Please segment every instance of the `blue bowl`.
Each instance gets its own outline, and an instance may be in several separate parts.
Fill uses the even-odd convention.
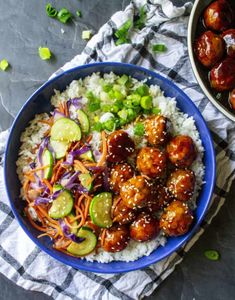
[[[146,267],[166,257],[175,251],[191,238],[193,234],[203,219],[211,198],[214,186],[216,170],[213,143],[207,126],[200,112],[189,98],[175,85],[167,79],[151,71],[134,65],[110,62],[105,63],[98,63],[77,67],[67,71],[47,82],[41,87],[30,97],[21,110],[16,118],[12,127],[6,149],[4,171],[6,189],[12,210],[20,225],[29,237],[38,247],[57,260],[75,268],[87,271],[105,273],[116,273],[132,271]],[[198,205],[195,214],[195,221],[193,226],[189,232],[182,236],[169,238],[165,246],[158,248],[147,257],[143,257],[133,262],[120,262],[118,261],[104,264],[96,262],[89,262],[75,258],[57,251],[52,248],[52,243],[48,237],[37,239],[38,231],[32,227],[26,218],[22,214],[24,202],[19,199],[20,189],[20,184],[16,172],[16,163],[20,142],[20,136],[31,119],[33,119],[36,113],[49,112],[52,108],[50,103],[50,99],[54,92],[54,89],[60,90],[64,90],[71,81],[91,75],[94,72],[107,73],[112,71],[117,74],[127,74],[140,80],[147,79],[147,84],[154,84],[160,86],[167,96],[176,98],[179,109],[184,112],[193,117],[200,134],[205,151],[204,159],[205,169],[205,182],[198,198]]]

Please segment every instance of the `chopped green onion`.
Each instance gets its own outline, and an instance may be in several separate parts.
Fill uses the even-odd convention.
[[[9,64],[7,60],[5,59],[4,59],[0,61],[0,68],[3,72],[4,71],[9,67]]]
[[[78,11],[77,9],[76,14],[78,17],[82,17],[81,11],[79,9]]]
[[[134,27],[140,30],[145,26],[147,16],[146,13],[145,8],[143,5],[140,9],[140,10],[139,14],[134,22]]]
[[[101,132],[103,128],[102,123],[98,122],[94,124],[92,128],[94,131]]]
[[[217,260],[219,260],[220,256],[219,252],[215,250],[206,250],[204,253],[204,254],[208,259],[216,261]]]
[[[120,100],[124,99],[126,97],[119,91],[115,90],[114,93],[114,95],[115,99]]]
[[[152,46],[152,50],[155,52],[163,52],[167,51],[167,47],[163,44],[156,44]]]
[[[112,89],[112,85],[110,84],[104,84],[102,87],[104,92],[108,92]]]
[[[124,106],[128,108],[132,108],[133,107],[132,100],[127,98],[127,99],[123,101]]]
[[[58,20],[63,23],[66,23],[71,19],[72,15],[66,8],[62,8],[58,13],[57,16]]]
[[[156,107],[155,107],[153,108],[152,109],[152,113],[158,115],[161,113],[161,109]]]
[[[134,91],[141,96],[144,96],[149,95],[149,89],[148,85],[144,84],[140,86]]]
[[[140,123],[137,123],[134,128],[134,134],[138,136],[143,136],[145,131],[144,128],[144,124]]]
[[[45,47],[39,47],[38,51],[39,55],[42,60],[49,60],[51,57],[51,52],[49,48]]]
[[[137,114],[132,108],[128,108],[127,110],[128,116],[128,121],[130,121],[130,122],[134,120],[136,118]]]
[[[102,105],[101,110],[104,112],[111,112],[112,108],[112,105],[106,104],[104,105]]]
[[[117,81],[120,85],[124,85],[128,82],[129,78],[125,73],[124,76],[123,74],[120,78],[119,77]]]
[[[122,109],[123,107],[123,101],[119,100],[116,100],[113,105],[112,108],[112,112],[116,113]]]
[[[53,6],[52,8],[52,6],[49,2],[46,6],[46,12],[49,17],[54,18],[57,16],[58,12]]]
[[[102,123],[103,128],[109,131],[111,131],[115,130],[116,125],[115,118],[111,118],[106,121]]]
[[[118,115],[120,118],[121,119],[126,121],[128,116],[128,114],[127,110],[123,109],[119,111],[118,114]]]
[[[140,104],[142,108],[148,110],[152,108],[152,97],[150,96],[143,96],[141,99]]]
[[[82,39],[85,40],[89,40],[91,38],[92,34],[93,33],[89,30],[85,30],[83,31],[82,32]]]
[[[90,112],[94,112],[100,109],[100,99],[99,99],[90,91],[89,90],[86,94],[86,98],[87,97],[89,101],[88,105],[88,109]]]
[[[125,43],[129,43],[128,35],[129,29],[130,29],[132,25],[132,21],[130,19],[124,23],[120,28],[116,30],[114,34],[117,39],[115,43],[117,46]]]

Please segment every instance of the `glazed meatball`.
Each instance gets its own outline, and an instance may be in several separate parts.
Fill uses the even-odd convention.
[[[192,213],[185,202],[177,201],[177,200],[172,202],[167,206],[160,219],[160,228],[169,236],[178,236],[187,233],[193,221],[193,217]]]
[[[114,202],[112,212],[113,220],[114,222],[118,222],[120,225],[127,224],[128,224],[134,221],[136,217],[136,211],[135,211],[132,209],[131,209],[124,204],[122,199],[120,198],[122,197],[117,197],[117,199],[114,199]]]
[[[225,0],[219,0],[211,3],[206,9],[204,13],[204,22],[206,27],[211,29],[215,31],[223,31],[229,28],[233,24],[234,16],[233,10],[229,3]]]
[[[110,252],[117,252],[121,251],[126,248],[127,245],[130,237],[128,228],[124,225],[115,225],[108,229],[104,229],[104,231],[100,235],[104,235],[102,240],[101,241],[101,246],[105,251]]]
[[[152,189],[152,195],[148,203],[147,204],[147,210],[151,213],[155,213],[157,212],[173,200],[173,199],[167,188],[160,184],[161,185],[155,185]]]
[[[223,32],[222,35],[223,38],[226,44],[227,50],[227,55],[233,58],[235,58],[235,29],[230,29],[228,30]]]
[[[122,199],[124,204],[128,207],[132,209],[142,208],[142,207],[146,206],[147,203],[151,195],[151,189],[152,185],[145,177],[141,176],[137,176],[130,179],[126,182],[121,185],[120,191],[120,195]]]
[[[163,116],[154,116],[145,120],[145,131],[148,142],[152,145],[161,145],[165,144],[169,136],[169,132],[170,130],[171,124],[170,120],[169,120]]]
[[[170,160],[175,166],[183,168],[190,167],[193,162],[196,158],[197,154],[196,148],[193,141],[191,137],[183,135],[178,135],[171,139],[171,140],[167,146],[167,150],[168,156]]]
[[[198,60],[206,67],[209,68],[216,64],[219,60],[220,61],[223,56],[225,52],[225,43],[223,39],[223,38],[216,34],[211,31],[207,31],[201,35],[196,41],[194,45],[194,51]]]
[[[235,89],[233,89],[230,93],[229,97],[229,101],[232,108],[233,109],[235,110]]]
[[[124,160],[134,152],[135,148],[134,142],[133,141],[126,132],[122,131],[123,130],[119,130],[114,132],[108,137],[108,155],[107,160],[111,162],[120,162]]]
[[[149,214],[145,213],[141,213],[137,218],[130,226],[130,235],[133,240],[140,242],[145,242],[151,240],[157,236],[160,230],[159,227],[159,222]]]
[[[120,187],[121,184],[125,182],[132,177],[133,177],[134,173],[133,169],[132,168],[129,164],[125,163],[121,164],[119,164],[114,166],[111,170],[110,175],[110,186],[113,191],[117,193],[119,193]]]
[[[194,171],[188,170],[179,169],[171,173],[171,174],[167,181],[167,187],[170,193],[178,200],[182,201],[186,201],[190,199],[192,197],[195,185],[195,176],[193,172]]]
[[[210,73],[210,83],[212,88],[219,92],[227,91],[232,90],[235,86],[235,59],[233,59],[229,57],[228,57],[219,63],[214,66]]]
[[[164,176],[166,172],[166,168],[167,162],[166,153],[156,148],[147,147],[143,147],[138,154],[137,158],[137,162],[136,162],[138,170],[144,175],[145,175],[151,178],[156,178],[156,179],[164,177]]]

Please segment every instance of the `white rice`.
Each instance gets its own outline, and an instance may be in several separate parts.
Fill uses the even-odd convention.
[[[153,105],[161,109],[161,114],[170,119],[172,123],[172,135],[181,134],[189,135],[193,140],[197,148],[198,153],[197,158],[194,162],[191,168],[195,172],[196,184],[194,194],[192,198],[189,202],[190,208],[195,209],[196,205],[196,200],[200,189],[203,183],[204,172],[204,168],[202,160],[204,150],[193,117],[188,117],[188,115],[181,112],[177,109],[175,99],[166,98],[158,86],[150,86],[150,93],[153,98]],[[71,98],[75,98],[82,97],[82,103],[86,112],[86,104],[88,100],[85,96],[86,92],[91,90],[97,97],[101,98],[103,103],[109,104],[110,99],[108,98],[107,94],[103,92],[100,84],[102,80],[106,83],[114,83],[117,77],[114,73],[104,74],[102,79],[99,73],[95,73],[83,79],[72,81],[65,91],[61,92],[55,90],[55,95],[50,99],[53,106],[58,107],[59,103],[67,101]],[[23,185],[23,172],[29,170],[29,163],[35,159],[36,154],[32,149],[41,142],[44,133],[48,130],[48,126],[38,122],[39,120],[48,119],[49,115],[45,113],[44,114],[36,115],[34,120],[30,122],[29,126],[26,128],[21,137],[22,144],[20,148],[19,155],[17,162],[17,171],[19,178]],[[131,240],[126,249],[120,252],[112,253],[106,252],[99,248],[97,254],[92,253],[82,258],[90,261],[96,261],[105,263],[112,261],[133,261],[143,256],[147,256],[160,245],[165,245],[166,239],[161,231],[157,238],[149,242],[139,243]],[[99,132],[94,132],[91,143],[95,157],[98,160],[100,155],[99,151],[101,142],[101,136]],[[128,133],[135,141],[137,147],[141,148],[147,143],[145,138],[139,138],[134,135],[133,124],[129,124],[125,129]],[[106,120],[110,115],[103,116],[100,112],[91,114],[91,119],[98,115],[99,118]],[[134,78],[134,90],[143,83]],[[76,111],[71,105],[70,112],[73,118],[76,118]]]

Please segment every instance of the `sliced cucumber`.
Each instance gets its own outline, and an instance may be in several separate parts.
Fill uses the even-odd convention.
[[[79,243],[73,242],[67,247],[67,251],[72,254],[78,256],[83,256],[88,254],[92,252],[96,246],[97,242],[97,238],[96,236],[90,228],[83,226],[79,231],[77,235],[77,236],[81,238],[85,238],[85,240],[83,242]]]
[[[54,200],[50,209],[49,210],[49,215],[51,218],[58,219],[62,218],[68,215],[69,215],[72,210],[74,201],[72,196],[70,192],[68,190],[64,190],[64,191],[60,193],[58,197]]]
[[[51,139],[54,140],[62,142],[66,142],[79,141],[81,138],[81,130],[78,124],[74,121],[68,118],[61,118],[54,123],[51,129]]]
[[[80,174],[78,177],[81,183],[81,185],[89,191],[91,190],[93,185],[92,182],[92,176],[88,173],[83,173],[85,174]]]
[[[79,121],[81,128],[82,132],[87,133],[89,132],[90,125],[88,117],[84,111],[80,110],[78,110],[77,113],[77,117]]]
[[[68,142],[63,142],[51,139],[50,138],[50,142],[51,146],[53,149],[55,153],[55,157],[56,159],[60,159],[64,157],[65,157],[66,154],[69,146],[71,144]]]
[[[53,187],[53,193],[55,193],[55,192],[60,190],[64,188],[63,187],[61,184],[54,184]]]
[[[71,219],[72,221],[75,216],[74,213],[70,213],[67,217],[69,220],[70,223],[71,221]],[[77,234],[78,228],[71,228],[71,233],[76,234]],[[77,220],[75,220],[72,224],[71,222],[71,226],[72,226],[76,227],[78,224]]]
[[[87,161],[94,162],[93,152],[90,150],[88,150],[88,151],[80,155],[80,158],[83,160]]]
[[[44,169],[44,178],[46,179],[50,179],[52,175],[53,167],[53,157],[51,152],[47,149],[46,148],[43,152],[42,157],[42,165],[44,166],[48,165],[48,167]]]
[[[107,228],[112,226],[111,212],[112,202],[112,194],[107,192],[104,192],[97,195],[93,198],[91,202],[89,211],[92,222],[100,227],[102,227]]]

